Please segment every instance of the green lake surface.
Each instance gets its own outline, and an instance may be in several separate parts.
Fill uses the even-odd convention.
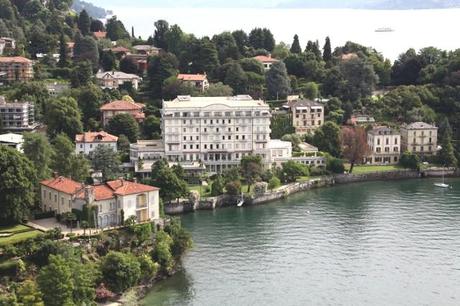
[[[182,216],[183,225],[192,233],[195,247],[184,257],[182,271],[168,279],[157,284],[143,301],[143,305],[340,305],[460,305],[460,179],[446,179],[453,189],[441,189],[432,184],[440,180],[416,180],[360,183],[316,190],[294,195],[285,200],[255,207],[229,208],[212,211],[201,211]]]

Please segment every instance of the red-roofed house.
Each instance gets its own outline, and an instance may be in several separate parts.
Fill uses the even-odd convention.
[[[93,35],[97,40],[106,38],[107,34],[108,33],[103,31],[99,31],[97,32],[93,32]]]
[[[136,121],[141,122],[145,119],[145,115],[143,112],[144,104],[133,102],[122,100],[117,100],[111,102],[104,105],[100,108],[102,115],[102,119],[103,125],[107,125],[107,124],[111,118],[118,114],[122,114],[127,113],[132,115]]]
[[[209,83],[206,74],[179,74],[177,77],[178,80],[183,80],[181,81],[186,82],[197,88],[202,92],[209,88]]]
[[[0,57],[0,74],[3,74],[2,80],[7,82],[24,81],[30,81],[33,77],[33,62],[25,57],[15,56],[17,57]]]
[[[102,131],[100,132],[87,132],[82,134],[78,134],[75,136],[76,148],[76,154],[83,154],[88,155],[92,153],[98,146],[103,145],[111,147],[115,151],[117,151],[117,145],[118,137]]]
[[[266,56],[264,55],[258,55],[260,56],[255,56],[254,59],[255,59],[263,64],[265,70],[269,70],[273,64],[279,61],[279,60],[276,59],[271,57],[271,55]]]
[[[143,222],[160,219],[159,208],[159,189],[155,187],[128,181],[122,179],[106,182],[105,184],[90,186],[86,186],[65,177],[56,177],[41,182],[41,197],[42,209],[45,211],[55,211],[57,215],[72,211],[72,209],[82,211],[85,204],[97,207],[96,212],[97,228],[103,228],[119,225],[131,216],[135,216],[138,222]]]

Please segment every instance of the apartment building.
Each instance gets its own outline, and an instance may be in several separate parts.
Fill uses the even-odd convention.
[[[435,155],[437,152],[437,135],[438,129],[436,126],[422,122],[415,122],[401,127],[401,132],[402,150],[411,152],[416,154],[423,155]]]
[[[2,74],[2,81],[9,82],[14,82],[18,81],[22,82],[31,80],[33,77],[33,62],[27,58],[16,56],[18,57],[0,57],[0,74]]]
[[[134,169],[135,173],[139,176],[145,178],[150,176],[151,172],[152,165],[157,161],[165,157],[165,152],[164,145],[162,140],[138,140],[137,143],[130,144],[130,158],[131,164]]]
[[[34,104],[27,102],[7,102],[3,96],[0,96],[0,118],[2,122],[4,130],[11,131],[29,131],[35,129],[37,125],[34,121]]]
[[[366,158],[365,162],[368,164],[380,165],[389,164],[396,164],[399,162],[401,151],[401,134],[397,131],[393,129],[388,127],[383,126],[381,127],[376,127],[369,131],[368,130],[367,137],[368,145],[370,149],[370,155]]]
[[[270,108],[264,101],[253,99],[249,96],[244,95],[232,97],[200,97],[180,96],[171,101],[163,101],[162,116],[162,130],[165,149],[165,157],[171,162],[199,162],[205,165],[208,172],[217,173],[239,164],[242,157],[251,154],[261,156],[266,164],[270,163],[268,143],[270,139]]]
[[[296,133],[301,135],[313,133],[318,128],[324,124],[324,107],[322,104],[309,100],[303,99],[291,100],[282,107],[289,110],[291,114],[293,127],[295,128]]]

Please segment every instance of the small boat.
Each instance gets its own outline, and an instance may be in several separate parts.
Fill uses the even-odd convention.
[[[375,29],[375,32],[385,33],[386,32],[394,32],[395,30],[391,28],[387,27],[383,27]]]
[[[243,192],[241,195],[241,200],[237,203],[237,207],[242,207],[244,203],[244,201]]]
[[[451,186],[447,184],[446,185],[444,175],[444,171],[443,169],[442,176],[442,183],[437,183],[433,184],[437,187],[444,188],[448,188]]]

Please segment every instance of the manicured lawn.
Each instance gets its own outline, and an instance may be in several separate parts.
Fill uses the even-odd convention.
[[[0,227],[0,234],[3,233],[12,233],[12,235],[7,237],[0,237],[0,246],[17,243],[18,242],[31,238],[38,236],[41,232],[32,228],[22,225],[15,225],[17,226],[4,227]]]
[[[198,191],[196,192],[200,193],[201,197],[208,197],[210,196],[210,192],[206,192],[206,189],[209,189],[210,191],[210,186],[191,185],[188,186],[190,191]]]
[[[371,166],[361,165],[359,166],[355,166],[353,169],[353,174],[360,174],[374,172],[381,172],[397,170],[401,170],[404,169],[399,166],[395,165],[375,166]],[[347,166],[345,170],[349,170],[349,166]]]

